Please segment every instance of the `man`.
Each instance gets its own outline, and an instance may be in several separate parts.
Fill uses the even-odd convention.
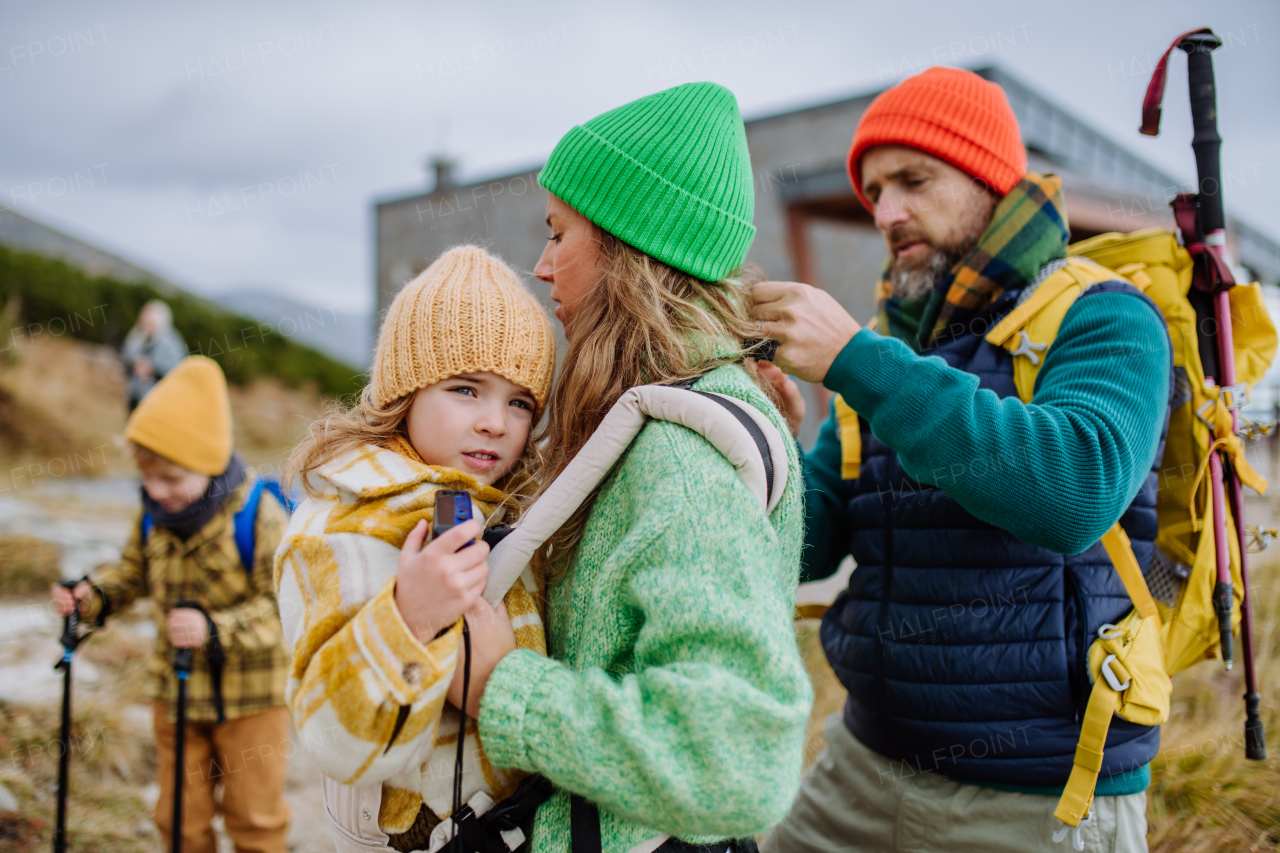
[[[864,329],[826,293],[800,283],[765,282],[755,288],[753,313],[764,335],[780,342],[776,362],[786,373],[825,385],[858,415],[830,416],[804,466],[808,500],[804,579],[828,577],[846,554],[857,563],[848,588],[827,612],[820,630],[825,652],[849,695],[842,717],[827,722],[828,748],[809,772],[791,812],[762,845],[763,851],[1047,851],[1068,849],[1051,838],[1064,825],[1052,816],[1071,770],[1091,685],[1085,657],[1096,632],[1133,608],[1099,540],[1119,519],[1146,571],[1155,534],[1155,471],[1166,422],[1171,358],[1166,326],[1154,303],[1119,278],[1089,287],[1068,309],[1050,346],[998,347],[983,337],[1064,263],[1068,232],[1058,179],[1028,173],[1016,120],[1000,87],[966,71],[934,67],[879,96],[860,120],[849,156],[850,178],[890,249],[875,331]],[[1160,731],[1115,719],[1111,724],[1090,815],[1077,835],[1087,850],[1145,851],[1145,794]],[[793,382],[766,366],[795,425],[804,405]],[[1040,368],[1030,403],[1019,400],[1014,369],[1023,358]]]

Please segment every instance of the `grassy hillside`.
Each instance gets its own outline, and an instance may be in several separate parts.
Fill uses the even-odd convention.
[[[107,347],[63,337],[40,335],[13,345],[20,357],[9,359],[0,351],[0,495],[12,495],[33,485],[78,476],[93,476],[131,470],[131,463],[120,441],[126,418],[124,373],[117,357]],[[242,386],[232,385],[230,391],[235,446],[250,464],[265,466],[266,472],[277,477],[285,457],[324,404],[314,382],[306,382],[302,388],[288,388],[271,377],[259,377]]]
[[[290,318],[290,324],[265,324],[232,313],[181,291],[162,293],[152,284],[123,282],[107,277],[94,277],[62,261],[0,246],[0,299],[7,317],[0,346],[0,359],[13,360],[16,338],[69,337],[118,348],[147,300],[162,298],[172,307],[175,327],[182,333],[191,352],[204,354],[218,361],[232,384],[246,385],[256,378],[272,378],[291,388],[314,382],[321,393],[334,396],[356,393],[364,382],[359,371],[297,342],[296,321]]]

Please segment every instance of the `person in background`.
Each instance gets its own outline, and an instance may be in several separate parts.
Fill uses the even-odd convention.
[[[1164,319],[1152,300],[1115,274],[1089,285],[1065,313],[1052,347],[1023,335],[1015,352],[986,340],[987,333],[1044,285],[1049,295],[1065,278],[1068,230],[1060,179],[1029,172],[1016,118],[1001,88],[968,71],[934,67],[881,94],[861,117],[848,157],[849,177],[888,243],[890,262],[880,286],[878,326],[864,330],[830,295],[802,283],[765,281],[752,292],[762,335],[777,340],[779,368],[840,395],[803,467],[806,491],[805,580],[830,576],[847,554],[858,568],[821,623],[822,647],[849,696],[843,713],[826,723],[827,749],[809,772],[789,816],[761,844],[762,853],[905,850],[1006,853],[1071,849],[1054,841],[1056,804],[1073,768],[1089,693],[1088,640],[1134,607],[1099,539],[1119,520],[1145,573],[1155,550],[1157,477],[1171,388],[1171,349]],[[1111,853],[1145,851],[1145,796],[1160,730],[1117,719],[1110,726],[1081,849]],[[793,382],[767,367],[794,425],[803,403]],[[1040,366],[1030,402],[1019,399],[1014,371]]]
[[[290,720],[284,699],[288,662],[274,595],[273,558],[288,521],[282,504],[259,488],[233,448],[231,416],[225,378],[214,360],[194,355],[179,363],[141,402],[128,421],[125,438],[142,478],[142,511],[118,563],[96,572],[69,591],[57,584],[51,589],[55,607],[63,618],[78,606],[83,620],[99,625],[143,597],[152,599],[158,630],[148,673],[158,757],[159,794],[154,819],[163,840],[170,841],[175,773],[177,678],[173,669],[174,649],[197,649],[188,683],[183,802],[183,853],[215,853],[217,845],[212,820],[219,809],[238,853],[285,853],[290,811],[284,797]],[[242,554],[235,527],[244,511],[254,532]],[[223,788],[220,804],[215,797],[215,783]]]
[[[170,371],[187,356],[187,347],[182,336],[172,325],[172,313],[168,305],[160,300],[151,300],[143,306],[136,324],[126,336],[121,355],[127,374],[128,409],[131,414],[144,396]]]

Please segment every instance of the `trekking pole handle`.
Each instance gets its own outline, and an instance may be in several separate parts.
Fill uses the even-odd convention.
[[[180,679],[185,680],[193,668],[194,650],[189,648],[182,648],[176,650],[174,658],[174,668]]]
[[[1225,230],[1225,218],[1223,205],[1220,156],[1221,138],[1218,132],[1216,113],[1216,88],[1211,52],[1221,46],[1221,40],[1210,31],[1189,34],[1177,46],[1188,53],[1188,76],[1191,112],[1194,134],[1192,142],[1198,171],[1199,220],[1201,235],[1207,241],[1213,241],[1211,234]]]
[[[81,580],[68,580],[64,579],[59,581],[60,586],[72,593],[73,606],[70,613],[64,619],[63,633],[60,639],[60,643],[64,649],[63,660],[67,660],[78,643],[79,619],[79,603],[74,597],[74,590]]]

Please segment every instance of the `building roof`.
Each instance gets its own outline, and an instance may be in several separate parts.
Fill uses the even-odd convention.
[[[1114,223],[1114,230],[1133,230],[1155,224],[1142,219],[1151,215],[1168,217],[1167,204],[1174,194],[1193,188],[1114,142],[1001,67],[989,66],[974,69],[975,73],[1002,86],[1018,119],[1031,164],[1061,173],[1073,193],[1080,194],[1079,205],[1093,204],[1094,216]],[[1235,244],[1241,263],[1266,281],[1280,282],[1280,242],[1236,217],[1228,215],[1228,231]],[[804,171],[780,188],[782,201],[846,197],[857,205],[845,173],[843,152],[833,150],[830,165]],[[883,89],[872,92],[758,117],[746,121],[748,132],[757,126],[794,120],[819,111],[836,111],[859,115]],[[536,173],[536,167],[465,184],[453,185],[376,203],[379,208],[427,198],[442,190],[453,193]]]

